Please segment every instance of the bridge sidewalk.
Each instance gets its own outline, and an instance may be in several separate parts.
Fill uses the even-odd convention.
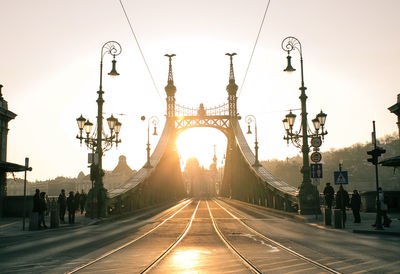
[[[392,221],[389,227],[383,227],[383,230],[378,230],[373,226],[372,226],[375,222],[376,217],[376,213],[372,212],[361,212],[361,223],[354,223],[354,218],[351,210],[349,208],[346,212],[347,220],[344,228],[338,229],[334,227],[334,221],[332,215],[332,225],[326,226],[324,223],[323,214],[315,215],[299,215],[293,212],[288,212],[269,208],[240,201],[220,197],[220,199],[226,202],[234,204],[237,203],[243,205],[254,207],[259,209],[267,211],[270,213],[277,215],[295,219],[295,220],[303,222],[315,227],[321,229],[354,233],[379,234],[400,236],[400,213],[389,213],[388,216]]]
[[[100,224],[102,223],[111,222],[115,220],[126,218],[133,216],[152,216],[152,214],[155,214],[167,209],[177,204],[180,204],[188,199],[181,199],[183,200],[176,201],[174,200],[159,204],[157,204],[146,207],[130,212],[119,215],[111,216],[104,218],[98,218],[92,219],[79,212],[76,212],[75,217],[75,224],[68,224],[68,214],[65,215],[66,224],[59,224],[59,227],[55,228],[50,228],[50,216],[45,216],[45,222],[48,228],[47,229],[35,230],[29,231],[29,217],[25,217],[25,230],[22,230],[23,226],[23,222],[22,217],[0,217],[0,241],[2,237],[21,236],[27,236],[34,235],[37,233],[46,233],[50,231],[66,230],[73,229],[78,229],[81,227]]]
[[[48,228],[47,229],[33,230],[29,230],[29,217],[25,218],[25,230],[23,230],[23,222],[22,217],[18,218],[14,217],[6,217],[0,218],[0,237],[17,236],[27,235],[36,233],[41,232],[56,230],[63,229],[76,228],[89,225],[93,225],[98,223],[102,221],[101,219],[92,219],[84,216],[84,215],[77,212],[75,216],[75,224],[68,224],[68,217],[67,213],[65,219],[67,221],[64,225],[60,223],[58,228],[50,228],[50,216],[45,216],[45,222]]]
[[[332,225],[327,226],[324,223],[323,215],[317,215],[317,219],[315,215],[293,215],[295,219],[299,220],[321,229],[335,230],[339,230],[351,232],[356,233],[377,234],[381,234],[392,235],[400,236],[400,213],[389,213],[388,216],[392,221],[389,227],[383,227],[383,230],[377,230],[374,226],[376,218],[376,213],[372,212],[361,212],[361,223],[354,223],[354,218],[351,210],[347,210],[346,213],[347,219],[344,228],[340,229],[334,228],[334,221],[332,215]]]

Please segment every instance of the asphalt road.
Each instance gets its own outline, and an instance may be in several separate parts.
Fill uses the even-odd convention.
[[[400,236],[357,234],[339,230],[326,230],[285,217],[229,200],[188,200],[167,209],[159,208],[120,220],[92,225],[41,231],[10,237],[0,237],[0,273],[62,273],[79,270],[75,273],[140,273],[144,271],[151,273],[249,273],[258,271],[264,273],[331,273],[335,271],[341,273],[400,273]]]

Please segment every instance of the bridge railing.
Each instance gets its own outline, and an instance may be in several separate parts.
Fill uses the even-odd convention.
[[[135,173],[133,177],[124,183],[113,189],[109,193],[109,198],[114,198],[135,188],[141,183],[145,181],[145,179],[149,177],[151,173],[157,165],[166,149],[170,134],[172,125],[167,122],[164,127],[164,129],[157,145],[150,158],[150,162],[152,166],[151,168],[146,167],[142,167],[137,173]]]
[[[273,175],[263,166],[251,166],[255,161],[255,156],[252,151],[250,147],[249,147],[241,129],[238,120],[233,120],[232,124],[237,143],[242,154],[244,156],[250,167],[257,175],[262,181],[266,183],[266,187],[270,189],[277,195],[286,200],[292,204],[297,204],[297,188],[286,183]]]

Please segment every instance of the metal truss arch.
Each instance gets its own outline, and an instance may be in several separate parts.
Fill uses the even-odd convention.
[[[214,128],[218,130],[224,134],[228,138],[232,134],[231,123],[230,117],[226,116],[205,116],[201,117],[197,116],[187,116],[183,117],[175,117],[175,125],[176,135],[179,136],[183,132],[189,129],[194,128]]]

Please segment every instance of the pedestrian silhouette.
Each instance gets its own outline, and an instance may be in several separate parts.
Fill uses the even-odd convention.
[[[40,191],[41,190],[37,189],[36,188],[35,193],[33,197],[33,207],[32,212],[37,212],[39,215],[40,207]],[[38,225],[40,228],[40,220],[38,217]]]
[[[70,191],[67,200],[67,204],[68,216],[69,224],[74,224],[75,220],[75,201],[74,192],[72,191]]]
[[[79,211],[80,203],[80,195],[79,190],[78,190],[75,195],[74,197],[74,201],[75,211]]]
[[[381,215],[383,218],[383,224],[385,227],[389,227],[391,222],[392,222],[390,218],[389,218],[387,214],[388,208],[388,198],[384,193],[381,187],[379,187],[378,190],[379,199],[380,203]]]
[[[85,207],[85,206],[87,195],[83,189],[82,189],[79,200],[80,206],[81,214],[83,214]]]
[[[344,225],[346,221],[346,207],[349,206],[349,197],[348,192],[344,189],[342,185],[340,185],[340,187],[337,193],[336,194],[336,207],[337,209],[341,209],[342,212],[343,224]]]
[[[329,182],[325,184],[327,185],[326,186],[323,191],[323,192],[325,199],[326,206],[330,209],[332,208],[333,198],[334,200],[334,190],[332,186],[331,186]]]
[[[45,212],[47,209],[46,193],[45,192],[41,192],[39,197],[39,229],[43,228],[47,229],[47,227],[45,223]],[[44,226],[41,226],[42,225]]]
[[[354,219],[354,223],[361,223],[360,209],[361,205],[361,198],[357,190],[353,190],[353,193],[350,201],[350,205],[353,213]]]
[[[65,194],[65,190],[63,188],[60,193],[58,199],[59,213],[60,222],[64,224],[65,222],[65,216],[67,204],[67,199]]]

